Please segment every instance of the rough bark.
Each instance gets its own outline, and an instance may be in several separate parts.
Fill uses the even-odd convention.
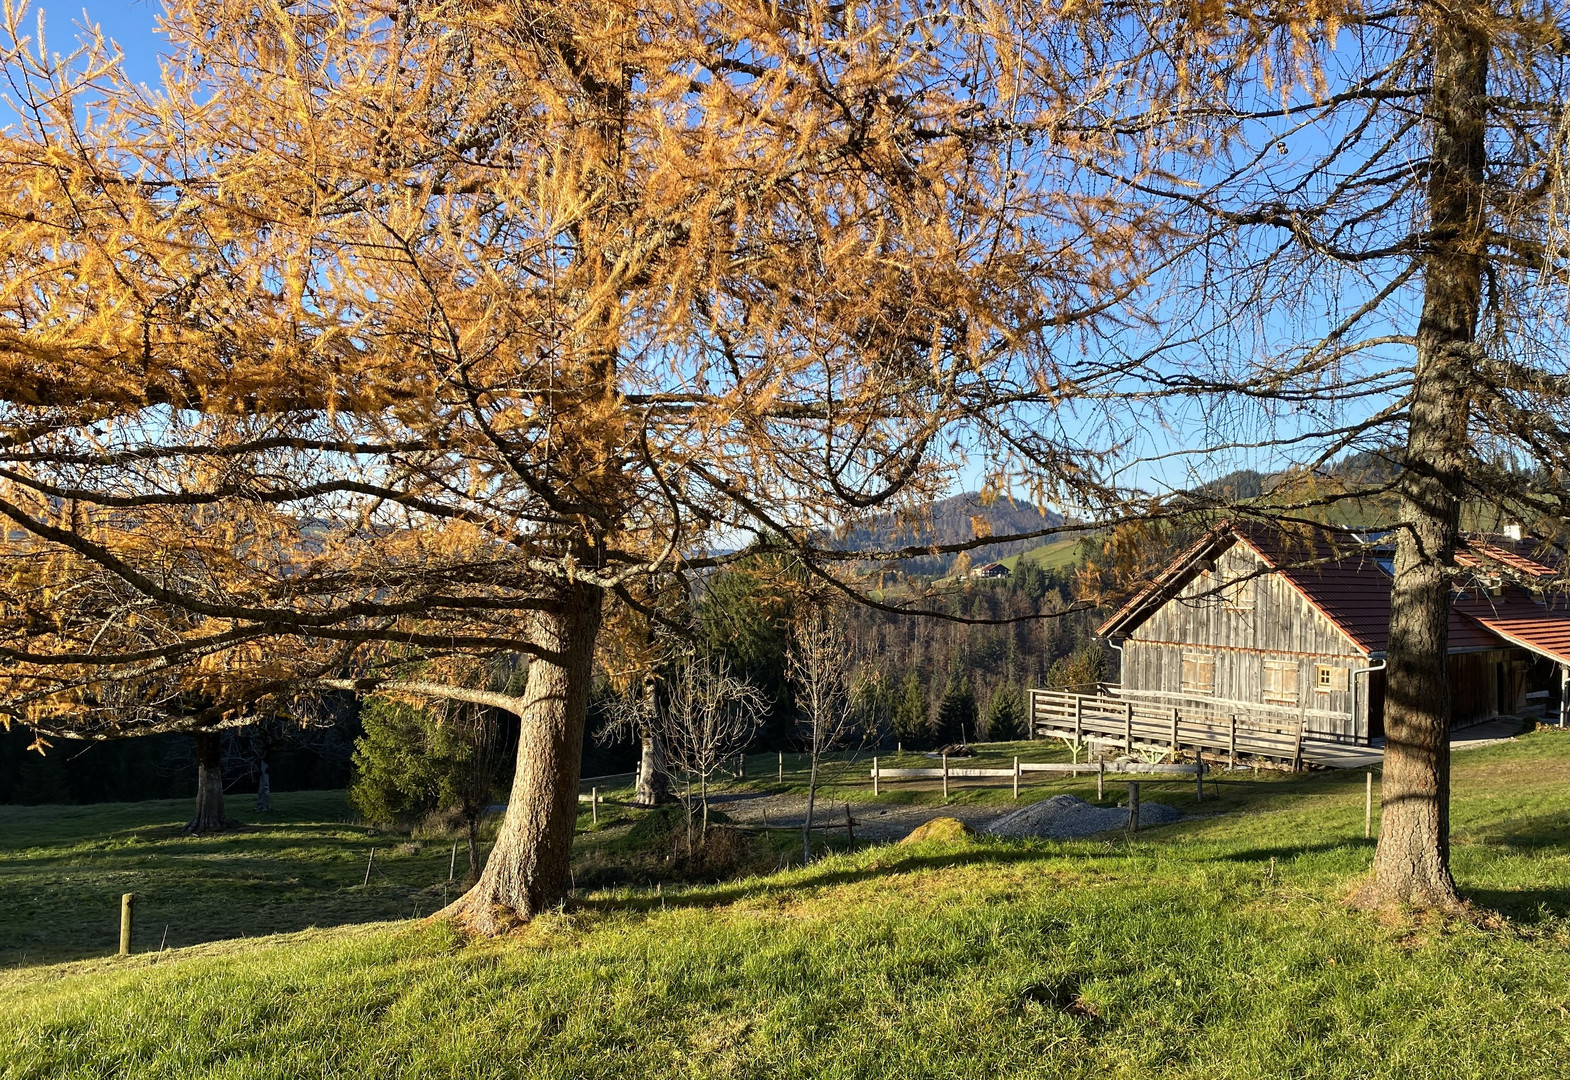
[[[1477,360],[1474,342],[1482,285],[1486,232],[1482,188],[1486,150],[1485,105],[1489,43],[1480,10],[1470,4],[1430,12],[1435,40],[1433,87],[1429,103],[1433,159],[1428,184],[1432,244],[1424,263],[1424,300],[1417,338],[1417,358],[1401,493],[1401,527],[1397,535],[1388,658],[1381,832],[1365,903],[1451,907],[1460,902],[1449,866],[1449,748],[1450,698],[1446,662],[1452,582],[1464,474],[1468,459],[1468,416]]]
[[[495,935],[554,906],[567,895],[570,877],[570,853],[578,811],[578,789],[595,638],[601,621],[601,590],[586,585],[565,591],[559,609],[534,615],[531,639],[542,651],[532,661],[519,713],[521,721],[515,774],[506,812],[490,855],[474,887],[443,911],[479,935]]]
[[[669,782],[665,770],[664,757],[657,735],[645,730],[641,735],[641,756],[636,784],[635,801],[642,806],[651,807],[666,802],[670,799]]]
[[[221,762],[222,743],[220,733],[215,731],[199,731],[192,734],[198,767],[198,781],[195,814],[183,830],[188,834],[196,835],[223,831],[235,827],[236,823],[225,816],[224,795]]]

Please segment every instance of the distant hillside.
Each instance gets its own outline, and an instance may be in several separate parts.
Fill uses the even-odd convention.
[[[1078,565],[1082,560],[1083,553],[1080,546],[1084,534],[1077,534],[1066,539],[1056,540],[1028,551],[999,560],[1012,571],[1022,562],[1032,564],[1044,570],[1059,570]]]
[[[924,516],[913,522],[899,522],[889,519],[874,527],[854,530],[839,542],[846,548],[879,550],[914,545],[944,545],[971,540],[976,534],[972,517],[983,518],[994,536],[1029,532],[1058,526],[1064,523],[1062,516],[1050,511],[1044,514],[1029,505],[1000,500],[983,507],[976,493],[966,493],[935,502]],[[1041,547],[1044,539],[1035,538],[1001,543],[974,550],[970,557],[978,565]],[[941,575],[951,568],[958,555],[946,554],[908,560],[900,565],[908,574]]]

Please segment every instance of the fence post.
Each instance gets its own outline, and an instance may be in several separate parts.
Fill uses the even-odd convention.
[[[783,783],[783,751],[778,751],[778,782]]]
[[[597,826],[598,787],[591,787],[591,822]]]
[[[1125,751],[1132,756],[1132,728],[1134,708],[1133,700],[1130,700],[1125,703]]]
[[[942,754],[942,793],[945,800],[948,796],[949,792],[949,771],[947,754]]]
[[[848,843],[853,846],[854,842],[853,820],[849,806],[847,801],[845,809]]]
[[[746,779],[746,763],[745,752],[739,752],[737,756],[737,778]]]
[[[1013,796],[1016,800],[1019,796],[1020,764],[1018,756],[1014,756],[1013,781]]]
[[[1082,709],[1083,699],[1081,695],[1075,694],[1074,721],[1075,741],[1076,745],[1082,741]]]
[[[1178,762],[1179,752],[1179,709],[1175,705],[1172,710],[1171,727],[1171,758],[1174,763]]]
[[[1129,781],[1128,807],[1129,813],[1128,819],[1130,832],[1137,832],[1139,827],[1139,781]]]
[[[1229,768],[1235,770],[1237,762],[1236,757],[1237,713],[1232,713],[1230,717],[1229,750]]]
[[[455,874],[456,856],[458,848],[458,844],[454,843],[452,847],[449,872],[449,883],[453,882],[455,878]]]
[[[1201,751],[1196,746],[1196,802],[1201,802],[1203,799],[1203,775],[1205,768]]]
[[[1034,688],[1027,693],[1027,719],[1028,739],[1034,740],[1036,736],[1036,694]]]
[[[119,956],[129,956],[131,952],[132,916],[134,901],[134,893],[126,893],[122,895],[119,952]]]
[[[879,765],[878,758],[875,756],[872,763],[872,779],[873,793],[876,797],[879,792]]]
[[[374,862],[375,847],[371,849],[364,880],[361,886],[368,886],[369,879]]]
[[[1372,802],[1372,771],[1366,773],[1365,808],[1365,839],[1371,838]]]
[[[1105,770],[1105,760],[1103,759],[1098,761],[1097,783],[1097,796],[1098,802],[1103,801],[1103,786]]]
[[[1304,724],[1300,722],[1297,732],[1295,742],[1292,770],[1295,773],[1300,772],[1302,764],[1302,745],[1304,734]]]

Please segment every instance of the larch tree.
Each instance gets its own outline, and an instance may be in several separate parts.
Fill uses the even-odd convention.
[[[99,40],[63,61],[31,39],[21,5],[4,8],[15,121],[0,139],[4,280],[0,282],[0,511],[8,520],[2,704],[47,739],[236,725],[282,696],[325,687],[436,697],[511,710],[522,719],[512,797],[484,875],[449,912],[482,934],[533,916],[565,896],[590,677],[604,620],[651,613],[647,589],[762,551],[790,552],[823,586],[864,599],[852,569],[918,550],[850,551],[835,536],[878,515],[913,513],[968,470],[1037,502],[1118,515],[1117,434],[1066,406],[1124,399],[1138,368],[1096,343],[1152,321],[1136,301],[1192,245],[1152,194],[1171,123],[1147,122],[1151,101],[1176,110],[1221,53],[1292,57],[1317,31],[1320,13],[1273,15],[1224,40],[1203,33],[1210,8],[1025,8],[1003,3],[554,3],[376,4],[343,0],[260,7],[237,0],[174,0],[162,22],[172,53],[156,91],[128,85]],[[470,688],[460,673],[500,652],[532,658],[521,694]],[[80,580],[121,601],[61,605]],[[937,548],[957,552],[1021,537],[978,537]]]
[[[1191,263],[1170,275],[1163,307],[1166,336],[1129,360],[1165,385],[1169,400],[1189,399],[1206,417],[1189,443],[1195,463],[1263,461],[1279,477],[1266,497],[1235,509],[1305,523],[1339,500],[1361,499],[1360,524],[1390,530],[1395,551],[1388,651],[1381,833],[1365,901],[1451,907],[1460,901],[1449,867],[1449,722],[1447,635],[1462,517],[1523,522],[1550,542],[1563,542],[1570,492],[1564,484],[1568,412],[1565,354],[1567,149],[1566,101],[1570,31],[1563,8],[1478,0],[1420,2],[1327,11],[1322,33],[1306,39],[1299,82],[1246,56],[1222,71],[1187,120],[1216,151],[1206,169],[1138,184],[1168,204],[1191,238],[1205,238]],[[1323,467],[1355,451],[1383,460],[1390,478],[1371,484]],[[1238,33],[1255,12],[1217,12],[1212,33]],[[1202,504],[1225,505],[1213,488]]]

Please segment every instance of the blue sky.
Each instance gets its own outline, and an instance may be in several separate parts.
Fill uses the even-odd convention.
[[[162,4],[156,0],[102,0],[90,4],[59,3],[39,3],[37,9],[44,11],[47,37],[52,51],[66,53],[78,33],[77,28],[84,20],[99,24],[107,36],[117,42],[125,53],[127,73],[138,82],[156,83],[159,73],[159,54],[168,44],[154,32],[156,19],[162,10]]]

